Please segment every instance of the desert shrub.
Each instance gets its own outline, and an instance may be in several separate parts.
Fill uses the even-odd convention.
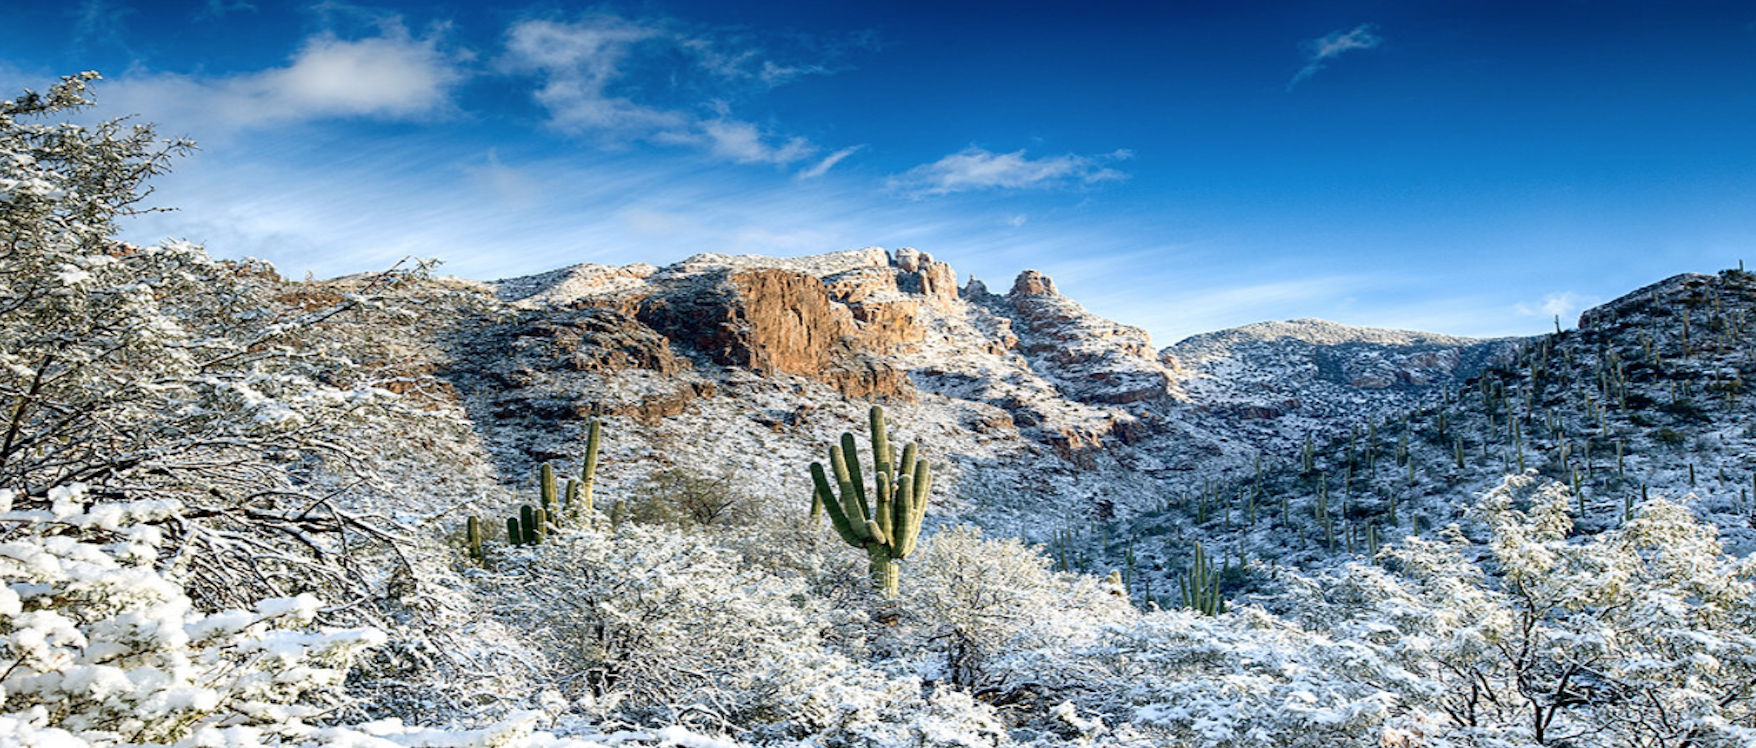
[[[761,503],[739,487],[736,469],[726,466],[713,475],[687,466],[660,469],[647,477],[629,500],[628,517],[634,521],[650,524],[660,524],[689,529],[742,525],[750,523],[761,508]]]

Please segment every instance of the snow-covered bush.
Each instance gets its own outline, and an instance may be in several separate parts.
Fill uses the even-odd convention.
[[[1511,476],[1480,499],[1474,514],[1490,531],[1486,544],[1477,544],[1455,529],[1436,540],[1409,539],[1388,553],[1399,573],[1356,565],[1338,579],[1308,585],[1297,608],[1333,634],[1370,645],[1399,667],[1369,677],[1398,695],[1405,722],[1420,724],[1431,745],[1717,746],[1752,745],[1756,734],[1756,562],[1725,556],[1712,526],[1699,521],[1682,505],[1661,499],[1644,503],[1626,525],[1586,538],[1571,538],[1570,499],[1565,485],[1525,475]]]
[[[836,627],[861,615],[827,608],[795,570],[758,567],[715,541],[715,535],[654,525],[625,524],[615,531],[591,530],[555,535],[540,545],[500,551],[495,571],[482,577],[504,594],[503,620],[525,632],[546,663],[541,679],[559,693],[558,709],[587,720],[642,726],[681,725],[767,743],[806,741],[845,746],[960,746],[997,744],[1004,732],[992,709],[948,689],[925,694],[918,678],[890,674],[854,659],[834,644]]]
[[[1039,551],[1016,538],[985,538],[978,528],[957,525],[935,533],[908,564],[907,605],[930,628],[925,634],[945,655],[945,677],[960,688],[1003,694],[1024,680],[1041,689],[1047,676],[1035,662],[1043,649],[1075,647],[1094,636],[1100,626],[1132,619],[1135,612],[1124,595],[1104,588],[1090,576],[1055,573],[1050,568],[1051,561]]]
[[[261,601],[252,608],[202,615],[177,583],[154,570],[162,535],[158,525],[183,511],[176,502],[147,500],[83,509],[84,486],[51,490],[51,509],[0,513],[5,540],[0,546],[0,631],[4,644],[0,682],[0,732],[29,745],[63,735],[71,745],[151,744],[176,742],[249,744],[306,738],[319,729],[308,722],[338,706],[338,686],[356,649],[382,642],[383,634],[371,629],[316,629],[310,625],[321,603],[310,595]],[[0,504],[13,497],[0,491]]]
[[[501,588],[510,602],[504,613],[527,624],[551,668],[549,680],[559,685],[567,699],[594,717],[612,716],[649,725],[683,721],[725,728],[749,710],[762,711],[763,667],[792,661],[785,651],[814,641],[815,634],[795,599],[799,585],[740,566],[734,555],[713,545],[706,537],[652,525],[625,524],[615,532],[584,531],[552,536],[541,545],[508,551],[500,564]]]
[[[407,725],[395,718],[355,725],[331,724],[345,699],[339,684],[361,650],[384,642],[384,634],[372,628],[325,628],[312,623],[323,603],[310,595],[260,601],[250,608],[201,613],[179,581],[156,568],[167,539],[161,528],[186,510],[173,500],[147,500],[86,506],[85,486],[51,489],[49,509],[12,510],[13,493],[0,490],[0,748],[106,748],[110,746],[255,747],[270,746],[384,748],[443,746],[450,748],[584,748],[607,745],[731,746],[677,727],[575,739],[560,738],[535,730],[540,714],[527,712],[475,730],[440,730]]]
[[[1077,654],[1087,691],[1080,700],[1084,711],[1116,721],[1132,721],[1135,727],[1188,746],[1298,746],[1321,747],[1377,745],[1395,697],[1372,683],[1371,675],[1392,667],[1368,647],[1315,634],[1255,608],[1243,608],[1215,618],[1184,610],[1150,613],[1131,625],[1110,628],[1106,640]]]

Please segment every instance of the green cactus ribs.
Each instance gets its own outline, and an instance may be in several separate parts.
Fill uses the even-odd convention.
[[[1199,541],[1195,543],[1193,559],[1181,580],[1181,601],[1183,607],[1194,610],[1209,616],[1219,615],[1225,612],[1225,601],[1219,590],[1219,576],[1205,553],[1202,545]]]
[[[879,405],[870,409],[873,484],[869,492],[860,464],[856,439],[851,433],[843,433],[840,445],[829,447],[830,469],[815,461],[810,467],[814,485],[811,515],[827,514],[835,531],[849,545],[866,550],[873,584],[889,599],[899,596],[899,561],[914,551],[930,493],[932,478],[929,464],[918,457],[919,445],[911,442],[897,462],[886,430],[884,412]]]
[[[539,465],[536,476],[539,496],[538,506],[523,505],[515,515],[505,518],[506,544],[514,546],[539,544],[546,537],[560,528],[578,523],[586,530],[591,530],[598,520],[592,499],[602,433],[602,422],[595,418],[589,423],[586,450],[578,478],[564,478],[557,475],[554,465],[546,462]],[[485,529],[477,517],[467,517],[465,542],[470,559],[487,566],[488,558],[484,550]],[[620,519],[613,514],[613,522]]]

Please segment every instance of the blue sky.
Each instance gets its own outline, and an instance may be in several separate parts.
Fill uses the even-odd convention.
[[[348,4],[221,0],[165,2],[13,0],[0,8],[0,85],[41,89],[59,75],[95,68],[102,115],[135,114],[203,148],[158,182],[154,202],[179,209],[132,220],[130,239],[190,238],[219,255],[265,257],[292,278],[383,269],[406,255],[442,258],[442,272],[480,279],[510,277],[579,262],[665,264],[700,251],[791,256],[870,246],[914,246],[1003,291],[1020,269],[1039,269],[1094,312],[1150,330],[1156,343],[1255,321],[1301,317],[1471,335],[1531,334],[1572,322],[1583,308],[1680,271],[1711,272],[1756,258],[1756,2],[1129,2],[1043,3],[708,1]]]

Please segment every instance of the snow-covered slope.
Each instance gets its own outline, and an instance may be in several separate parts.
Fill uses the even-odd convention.
[[[1220,421],[1215,427],[1274,453],[1285,453],[1308,435],[1327,440],[1360,424],[1428,402],[1446,389],[1452,389],[1496,362],[1506,360],[1515,349],[1514,341],[1471,339],[1423,332],[1356,327],[1311,318],[1282,322],[1266,322],[1193,336],[1161,351],[1162,359],[1181,367],[1189,398]]]

